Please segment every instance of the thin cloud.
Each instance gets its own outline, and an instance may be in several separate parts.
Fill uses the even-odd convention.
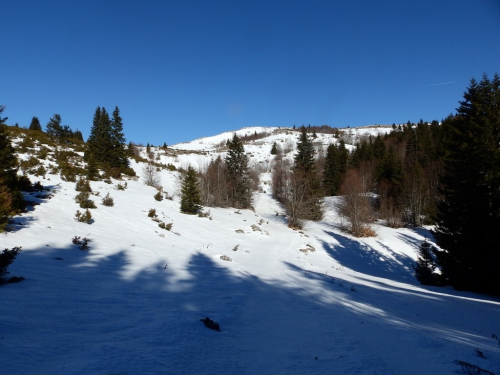
[[[449,82],[437,83],[433,84],[423,85],[423,87],[437,86],[442,85],[446,85],[455,83],[455,81],[453,81]]]

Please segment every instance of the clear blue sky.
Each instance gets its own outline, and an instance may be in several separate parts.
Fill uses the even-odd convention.
[[[247,126],[329,125],[338,127],[400,123],[410,121],[441,119],[454,112],[473,76],[479,80],[484,72],[491,78],[495,72],[500,73],[500,0],[349,0],[309,1],[237,0],[117,1],[95,0],[33,1],[2,1],[1,51],[0,68],[2,80],[0,103],[6,106],[7,123],[28,126],[33,116],[37,116],[44,127],[52,115],[59,112],[63,123],[80,130],[88,137],[96,106],[104,106],[110,113],[115,105],[120,108],[127,140],[139,143],[172,144]]]

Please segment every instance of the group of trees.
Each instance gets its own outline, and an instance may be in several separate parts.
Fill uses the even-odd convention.
[[[305,127],[301,127],[297,150],[293,164],[284,159],[280,153],[275,159],[272,180],[273,195],[277,200],[283,204],[288,220],[288,226],[295,228],[302,228],[303,220],[319,220],[323,217],[321,177],[317,167],[317,162],[315,158],[315,149],[312,141],[307,132]]]
[[[233,138],[227,142],[228,150],[226,158],[218,157],[210,161],[208,165],[200,174],[200,183],[201,201],[204,206],[233,207],[236,208],[251,208],[252,204],[252,193],[256,186],[250,169],[248,157],[245,152],[242,140],[235,133]]]
[[[123,121],[120,115],[119,107],[115,107],[111,119],[105,108],[97,107],[93,119],[90,135],[87,141],[87,147],[84,156],[84,160],[88,162],[89,166],[93,170],[99,168],[104,170],[115,176],[119,176],[120,173],[131,173],[128,167],[128,149],[126,145],[126,140],[123,131]],[[88,176],[92,178],[95,176]]]

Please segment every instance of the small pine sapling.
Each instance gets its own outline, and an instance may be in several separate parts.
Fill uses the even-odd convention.
[[[102,199],[102,204],[105,206],[111,207],[114,206],[114,201],[112,197],[110,196],[109,191],[106,196]]]
[[[79,222],[83,222],[88,224],[92,224],[93,220],[92,221],[92,216],[89,210],[87,208],[86,211],[83,213],[78,210],[77,211],[75,215],[75,220]]]

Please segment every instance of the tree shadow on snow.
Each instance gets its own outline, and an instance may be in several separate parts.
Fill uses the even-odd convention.
[[[330,231],[324,231],[336,242],[329,242],[321,241],[323,247],[330,256],[343,266],[347,267],[355,271],[369,275],[394,280],[409,282],[413,282],[414,279],[412,266],[415,262],[410,258],[397,253],[378,240],[377,244],[390,255],[385,255],[365,243],[350,238]]]
[[[5,373],[70,374],[94,373],[195,374],[305,374],[344,373],[348,369],[354,373],[361,373],[376,364],[373,359],[382,354],[378,347],[386,345],[386,339],[399,340],[398,330],[415,334],[416,328],[412,327],[413,305],[418,306],[424,294],[388,291],[376,284],[351,285],[341,278],[304,270],[292,264],[287,264],[292,279],[301,281],[288,286],[284,280],[265,281],[217,258],[211,253],[196,252],[183,261],[165,251],[164,257],[149,262],[147,249],[136,247],[106,254],[95,241],[90,243],[91,251],[79,251],[77,244],[59,248],[48,246],[23,250],[10,268],[11,274],[26,277],[22,283],[5,285],[0,291],[3,313],[0,322],[0,332],[3,358],[2,369]],[[331,233],[341,248],[323,244],[329,252],[346,265],[360,263],[365,272],[389,265],[377,273],[383,276],[401,265],[396,261],[376,259],[372,249],[359,249],[360,243]],[[439,334],[450,342],[457,337],[473,346],[478,339],[449,327],[443,313],[441,333],[433,332],[426,340]],[[449,309],[447,297],[438,296],[429,300],[428,313],[419,323],[421,328],[433,318],[433,312]],[[380,364],[384,373],[400,373],[401,369],[389,352]],[[384,332],[392,332],[379,339],[361,324],[368,321],[384,326]],[[199,319],[209,317],[220,324],[222,333],[207,329]],[[489,309],[474,309],[483,320],[492,314]],[[356,367],[348,360],[352,354],[359,356]],[[373,343],[373,347],[358,344],[361,340]],[[470,306],[481,305],[476,301],[466,301]]]

